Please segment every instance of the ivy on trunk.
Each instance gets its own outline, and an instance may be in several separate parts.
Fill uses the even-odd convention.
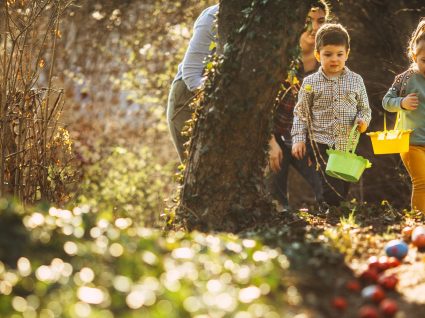
[[[223,0],[220,4],[218,19],[219,45],[219,62],[207,82],[197,122],[192,135],[192,140],[184,177],[179,206],[177,210],[177,219],[188,229],[227,231],[236,232],[251,225],[273,213],[273,207],[264,190],[264,170],[267,160],[268,142],[270,135],[272,107],[281,82],[285,76],[291,49],[296,45],[304,25],[305,18],[313,1],[298,1],[295,7],[293,0],[253,0],[227,1]]]

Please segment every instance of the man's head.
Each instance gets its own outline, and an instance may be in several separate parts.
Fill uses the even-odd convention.
[[[323,71],[330,76],[338,76],[344,69],[346,60],[348,59],[350,48],[350,38],[346,29],[341,24],[332,24],[324,24],[318,31],[316,35],[315,54],[316,59],[321,63]]]

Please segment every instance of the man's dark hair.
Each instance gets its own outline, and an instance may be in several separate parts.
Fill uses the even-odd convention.
[[[323,46],[330,45],[344,45],[347,51],[350,49],[350,39],[349,35],[347,31],[341,24],[328,23],[323,25],[319,28],[316,34],[315,41],[315,47],[316,51],[320,51]]]

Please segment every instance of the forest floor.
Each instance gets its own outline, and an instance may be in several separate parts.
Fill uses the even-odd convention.
[[[379,276],[394,276],[399,280],[394,289],[384,289],[385,299],[393,299],[400,310],[394,315],[383,313],[378,302],[365,298],[362,294],[362,290],[369,285],[378,285],[374,277],[366,280],[362,274],[375,263],[377,258],[384,268],[386,261],[385,245],[392,239],[402,239],[402,230],[407,226],[413,227],[425,224],[423,215],[397,211],[384,201],[381,206],[368,206],[350,205],[337,209],[329,209],[320,213],[312,213],[307,209],[281,212],[257,228],[245,231],[241,236],[256,236],[272,247],[280,247],[291,263],[290,272],[287,279],[291,280],[299,293],[295,300],[287,299],[293,313],[297,313],[296,317],[304,318],[309,317],[320,318],[377,317],[420,318],[425,317],[425,252],[420,250],[408,241],[409,247],[407,256],[397,266],[388,269],[380,268]]]

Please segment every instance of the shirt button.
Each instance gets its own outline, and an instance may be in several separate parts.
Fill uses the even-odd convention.
[[[334,101],[337,101],[339,99],[335,98],[334,97]]]

